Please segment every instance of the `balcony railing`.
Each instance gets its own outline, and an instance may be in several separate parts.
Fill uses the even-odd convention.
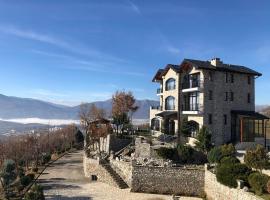
[[[163,93],[163,92],[162,88],[158,88],[157,90],[157,94],[159,94]]]
[[[161,111],[162,110],[162,106],[151,106],[151,109],[154,110],[160,110]]]
[[[200,109],[200,104],[198,103],[194,103],[196,104],[190,104],[182,105],[182,111],[199,111]]]
[[[200,87],[201,86],[201,82],[198,78],[198,80],[192,80],[186,81],[182,83],[182,89],[186,89]]]

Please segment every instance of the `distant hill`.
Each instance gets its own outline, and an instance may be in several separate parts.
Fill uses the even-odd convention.
[[[262,110],[260,112],[265,115],[269,117],[270,117],[270,106],[266,107],[268,108],[265,108]]]
[[[13,97],[2,95],[0,93],[0,118],[3,119],[26,118],[30,118],[53,119],[78,119],[79,109],[80,111],[80,106],[76,106],[72,107],[55,104],[48,102],[34,99],[26,98]],[[149,107],[158,105],[158,101],[150,100],[137,100],[135,104],[139,106],[139,108],[132,118],[137,119],[149,119]],[[95,104],[97,107],[105,109],[108,115],[111,113],[112,100],[111,99],[104,101],[100,101],[89,103],[89,104]]]

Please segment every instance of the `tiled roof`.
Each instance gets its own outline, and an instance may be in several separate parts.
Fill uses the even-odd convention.
[[[211,65],[211,62],[209,61],[204,61],[189,59],[184,59],[183,63],[186,62],[187,62],[193,65],[198,68],[203,69],[215,70],[220,71],[227,71],[241,73],[249,74],[259,76],[263,75],[262,74],[258,72],[244,66],[221,63],[218,67]]]

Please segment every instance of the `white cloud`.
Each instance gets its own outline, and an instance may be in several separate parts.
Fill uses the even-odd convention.
[[[140,15],[142,15],[140,8],[130,0],[127,0],[127,1],[131,7],[133,11]]]

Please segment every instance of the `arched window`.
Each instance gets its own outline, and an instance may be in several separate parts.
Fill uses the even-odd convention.
[[[167,80],[166,83],[166,91],[170,90],[174,90],[176,86],[175,81],[175,79],[171,78]]]
[[[175,110],[175,98],[172,96],[170,96],[166,98],[165,103],[165,109],[168,110]]]

